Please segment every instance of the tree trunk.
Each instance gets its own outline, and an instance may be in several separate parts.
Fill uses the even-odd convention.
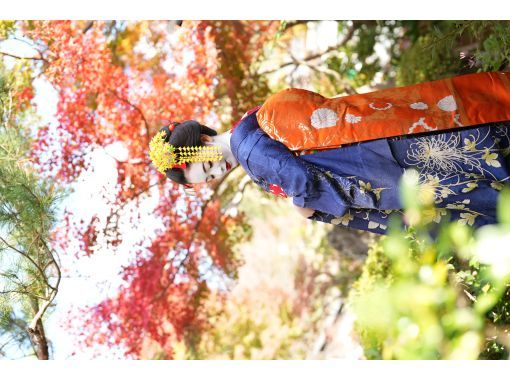
[[[41,319],[39,319],[36,325],[36,329],[26,328],[33,348],[36,355],[39,360],[49,360],[49,355],[48,344],[46,338],[43,324]]]
[[[29,336],[34,352],[39,360],[49,360],[49,352],[48,345],[41,316],[37,320],[34,328],[33,322],[29,324],[26,330]],[[35,317],[39,311],[39,301],[35,298],[31,298],[30,300]]]

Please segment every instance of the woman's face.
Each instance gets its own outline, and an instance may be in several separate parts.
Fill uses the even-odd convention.
[[[187,165],[186,169],[183,169],[185,177],[189,183],[194,184],[208,182],[222,177],[239,164],[234,157],[230,149],[229,142],[229,136],[225,134],[225,136],[223,135],[212,136],[202,135],[201,139],[204,144],[210,146],[219,146],[223,156],[220,161],[213,161],[193,163]]]

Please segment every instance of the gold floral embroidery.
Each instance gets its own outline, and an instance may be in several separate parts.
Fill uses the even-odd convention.
[[[382,228],[380,229],[385,230],[386,230],[387,226],[376,222],[374,221],[369,221],[368,225],[368,229]]]
[[[350,221],[351,221],[355,218],[349,213],[347,213],[340,218],[336,218],[331,220],[331,223],[335,225],[339,225],[340,224],[344,226],[348,226]]]
[[[365,194],[366,193],[373,193],[378,201],[380,200],[380,196],[382,191],[386,189],[387,188],[372,188],[372,184],[371,183],[367,181],[366,184],[363,180],[358,180],[358,183],[360,187],[361,192]]]
[[[469,151],[475,151],[476,149],[476,141],[465,138],[464,141],[464,150]]]
[[[488,149],[490,148],[485,148],[484,153],[482,157],[489,166],[497,167],[501,167],[501,165],[498,160],[497,162],[498,154],[496,153],[490,153],[492,152]]]
[[[498,181],[492,181],[491,183],[491,187],[498,191],[500,191],[504,188],[504,184],[502,182]]]
[[[432,222],[439,223],[443,215],[444,217],[447,213],[446,209],[442,208],[432,208],[434,209],[424,210],[424,213],[423,211],[425,221],[428,222]]]
[[[463,194],[464,193],[467,193],[473,190],[478,187],[478,183],[475,181],[471,182],[469,182],[465,185],[467,186],[461,190]]]
[[[473,226],[474,223],[477,216],[476,214],[468,213],[460,213],[460,216],[459,223],[463,225],[467,224],[471,226]]]

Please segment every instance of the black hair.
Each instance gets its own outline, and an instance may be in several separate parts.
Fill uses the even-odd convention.
[[[209,136],[213,136],[218,135],[216,131],[201,124],[193,120],[189,120],[181,123],[174,123],[175,127],[172,132],[167,125],[159,130],[165,132],[165,142],[169,143],[175,147],[196,146],[202,146],[204,145],[201,139],[201,134],[205,134]],[[183,169],[176,168],[166,170],[166,177],[179,184],[184,185],[189,183],[185,178]]]

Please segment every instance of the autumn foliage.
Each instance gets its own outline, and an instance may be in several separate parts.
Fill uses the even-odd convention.
[[[120,145],[127,153],[122,160],[115,156],[117,171],[115,194],[108,196],[108,214],[103,217],[96,215],[89,220],[79,220],[71,208],[65,211],[63,224],[55,234],[56,244],[63,253],[77,256],[92,255],[100,248],[114,250],[121,245],[124,238],[120,232],[119,222],[129,223],[134,230],[140,224],[144,213],[156,215],[164,226],[123,254],[133,258],[122,274],[123,284],[117,295],[71,317],[73,326],[81,332],[81,341],[88,345],[99,344],[117,348],[130,357],[138,357],[146,341],[158,342],[166,357],[172,357],[172,342],[183,341],[192,344],[197,335],[207,327],[207,311],[203,306],[203,300],[211,290],[206,279],[208,273],[234,278],[238,262],[234,247],[243,236],[244,215],[223,215],[219,199],[208,199],[200,192],[196,200],[188,197],[150,165],[147,150],[149,139],[168,121],[196,119],[216,128],[224,128],[267,95],[265,81],[257,81],[253,66],[265,43],[271,40],[277,27],[275,22],[212,21],[186,22],[179,28],[169,22],[31,21],[22,23],[21,30],[40,50],[40,59],[33,65],[58,92],[57,125],[39,128],[32,155],[42,173],[70,185],[91,167],[90,154],[96,150]],[[140,202],[155,194],[159,199],[156,209],[148,210],[139,208]],[[29,87],[22,96],[29,99],[31,95]],[[125,216],[128,208],[134,211]],[[98,240],[99,234],[107,238]]]

